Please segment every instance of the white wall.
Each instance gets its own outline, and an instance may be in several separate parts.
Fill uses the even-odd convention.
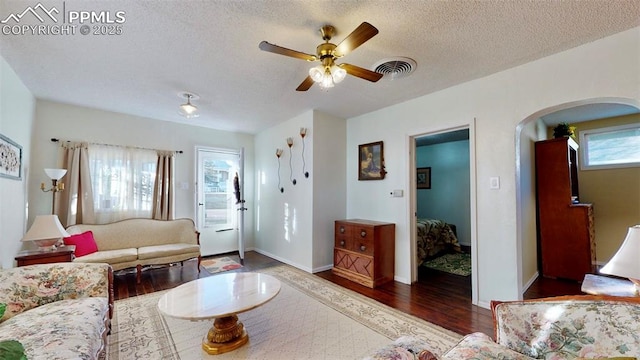
[[[520,166],[519,178],[520,188],[519,192],[520,210],[520,216],[521,220],[519,226],[520,230],[521,246],[520,257],[522,258],[521,277],[523,288],[527,288],[538,276],[537,231],[537,207],[535,169],[535,142],[541,139],[545,131],[545,126],[541,119],[522,125],[520,136],[520,143],[519,156],[516,160],[520,160],[519,166]]]
[[[315,135],[313,143],[314,149],[313,156],[313,240],[313,260],[314,272],[328,269],[333,265],[334,226],[335,220],[345,219],[346,213],[346,159],[345,155],[346,143],[346,120],[315,111],[314,115],[313,128]]]
[[[312,188],[315,174],[313,166],[313,145],[316,135],[313,126],[313,110],[261,132],[255,138],[256,177],[257,186],[256,191],[257,197],[255,210],[256,214],[256,250],[271,257],[310,272],[312,271],[313,207]],[[300,127],[308,128],[308,134],[305,138],[305,157],[311,177],[306,179],[302,173],[302,140],[299,134]],[[280,160],[280,187],[285,190],[281,193],[278,187],[278,159],[276,155],[276,147],[284,150]],[[286,142],[289,136],[295,140],[290,152]],[[296,179],[296,186],[292,183],[291,179]]]
[[[27,185],[30,175],[31,135],[35,114],[35,98],[22,82],[4,59],[0,56],[0,134],[4,135],[22,147],[22,180],[17,180],[0,177],[0,250],[0,268],[9,268],[14,266],[14,257],[21,249],[23,245],[20,241],[26,231],[26,220],[28,208],[27,197]]]
[[[407,139],[409,135],[427,133],[475,123],[475,175],[477,236],[476,261],[477,270],[478,304],[487,308],[491,300],[505,300],[521,298],[520,258],[518,252],[516,215],[515,130],[518,123],[537,111],[562,103],[605,96],[640,99],[640,27],[630,30],[533,62],[429,95],[347,120],[347,216],[392,222],[396,223],[396,279],[410,279],[410,262],[398,260],[409,258],[409,202],[407,198],[392,198],[388,196],[390,189],[408,187],[409,168]],[[358,144],[384,140],[387,177],[384,181],[358,182],[356,170]],[[501,186],[499,190],[489,190],[489,177],[500,176]]]
[[[345,217],[346,199],[345,172],[346,121],[317,111],[310,111],[264,131],[256,136],[255,148],[256,152],[257,199],[256,206],[256,250],[271,257],[310,272],[322,271],[331,268],[333,261],[334,221]],[[307,134],[305,138],[305,167],[310,175],[308,179],[303,176],[302,141],[298,131],[302,127],[307,128]],[[275,153],[277,147],[285,150],[280,160],[280,187],[285,188],[282,194],[278,188],[278,162]],[[285,141],[287,137],[294,137],[293,158],[291,158]],[[297,184],[293,185],[290,180],[290,158]]]
[[[252,206],[254,198],[254,160],[253,135],[227,132],[189,125],[187,120],[182,124],[134,116],[42,100],[36,102],[36,118],[33,139],[33,149],[34,155],[32,161],[33,175],[29,182],[31,208],[30,221],[38,214],[46,214],[50,212],[51,196],[40,191],[39,184],[48,179],[42,169],[56,166],[58,144],[50,141],[51,137],[62,140],[81,141],[170,150],[183,150],[183,154],[176,154],[175,191],[175,218],[187,217],[195,220],[195,149],[196,145],[232,149],[245,148],[245,198],[248,206]],[[253,246],[253,212],[246,212],[245,219],[247,225],[245,229],[247,247]],[[186,183],[188,188],[181,188],[181,183]]]
[[[431,189],[417,189],[417,218],[425,218],[442,220],[448,223],[456,225],[457,236],[461,245],[471,246],[470,211],[470,163],[469,140],[457,141],[418,147],[416,149],[416,167],[431,167]]]

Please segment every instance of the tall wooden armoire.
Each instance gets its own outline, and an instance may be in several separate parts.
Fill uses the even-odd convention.
[[[582,281],[586,273],[591,273],[596,260],[593,212],[592,204],[579,203],[578,171],[578,145],[572,138],[567,137],[535,142],[535,157],[537,201],[539,255],[543,277],[571,279],[578,281]]]

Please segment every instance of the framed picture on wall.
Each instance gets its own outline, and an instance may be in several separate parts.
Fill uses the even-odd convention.
[[[0,177],[3,177],[17,180],[21,180],[22,154],[22,147],[4,135],[0,134]]]
[[[358,154],[359,152],[358,171],[358,180],[380,180],[384,179],[386,172],[384,169],[384,165],[383,142],[381,141],[359,145]]]
[[[417,168],[416,174],[417,178],[416,181],[417,185],[417,189],[430,189],[431,187],[431,167],[425,167],[421,168]]]

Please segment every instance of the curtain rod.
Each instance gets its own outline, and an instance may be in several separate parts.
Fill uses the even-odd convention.
[[[89,144],[97,145],[110,146],[120,147],[131,148],[146,150],[151,150],[158,151],[158,149],[153,149],[141,147],[131,146],[116,145],[112,144],[98,143],[89,142]],[[50,138],[51,142],[59,142],[62,140],[55,138]],[[184,152],[181,150],[176,150],[175,153],[181,154]],[[66,142],[72,142],[68,140],[67,140]]]

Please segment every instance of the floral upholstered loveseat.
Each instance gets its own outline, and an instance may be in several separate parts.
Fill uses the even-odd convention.
[[[369,359],[418,359],[422,360],[441,359],[461,360],[468,359],[480,360],[485,359],[521,360],[536,359],[558,360],[563,359],[640,359],[640,298],[636,298],[580,295],[506,302],[493,301],[491,305],[494,319],[494,340],[484,333],[475,333],[465,336],[454,346],[443,354],[433,354],[428,351],[428,339],[396,342],[382,349]]]
[[[97,359],[105,348],[107,334],[113,309],[112,268],[107,264],[90,264],[56,263],[29,266],[0,270],[0,303],[6,304],[6,310],[0,321],[0,340],[17,340],[24,346],[26,356],[29,360],[82,359]]]

